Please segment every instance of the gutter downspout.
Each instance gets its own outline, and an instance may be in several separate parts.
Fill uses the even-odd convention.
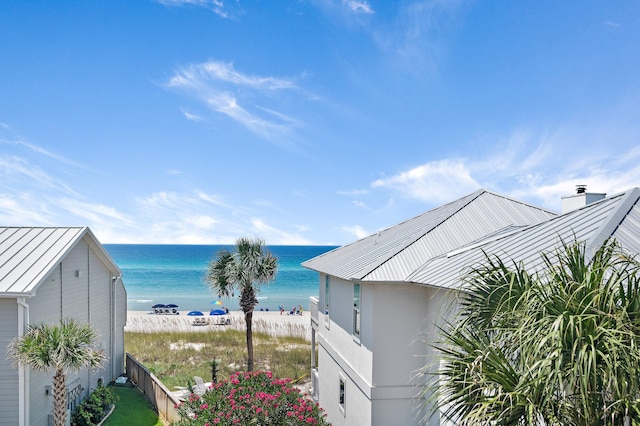
[[[113,380],[115,378],[116,374],[120,374],[122,367],[121,365],[116,372],[117,350],[117,317],[118,319],[117,310],[117,285],[119,280],[121,280],[121,276],[112,276],[111,306],[112,316],[110,331],[111,335],[111,374],[110,380]]]
[[[20,366],[18,370],[18,411],[19,426],[25,426],[30,423],[29,414],[29,400],[28,395],[29,391],[27,371],[26,366]],[[26,302],[26,297],[21,297],[17,298],[18,310],[18,328],[17,333],[18,337],[22,337],[24,334],[29,323],[29,306]]]

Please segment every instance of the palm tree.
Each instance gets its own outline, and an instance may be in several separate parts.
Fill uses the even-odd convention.
[[[60,325],[39,324],[30,326],[25,334],[14,339],[9,346],[9,354],[13,361],[14,367],[25,366],[38,371],[46,372],[51,370],[55,372],[53,378],[54,426],[64,426],[66,422],[67,393],[65,368],[76,372],[84,367],[99,368],[107,358],[103,351],[92,347],[97,336],[96,332],[90,325],[78,323],[72,319],[61,320]]]
[[[233,296],[237,290],[239,294],[239,304],[245,316],[246,325],[247,363],[247,371],[253,371],[252,317],[254,308],[258,303],[257,296],[261,284],[267,284],[274,280],[277,271],[278,261],[276,257],[266,249],[264,241],[257,238],[253,240],[243,237],[236,241],[235,253],[225,249],[217,253],[216,257],[209,263],[206,275],[206,279],[212,291],[220,297],[226,297]]]
[[[424,390],[435,397],[432,401],[444,411],[444,416],[461,425],[484,424],[516,425],[529,424],[566,425],[589,425],[640,424],[640,366],[640,263],[624,253],[614,241],[608,241],[589,258],[584,243],[563,244],[554,254],[542,254],[542,267],[538,273],[528,273],[522,265],[509,266],[496,256],[487,256],[483,264],[471,270],[459,299],[460,321],[446,323],[441,330],[441,340],[436,346],[441,366],[436,369],[433,386]]]

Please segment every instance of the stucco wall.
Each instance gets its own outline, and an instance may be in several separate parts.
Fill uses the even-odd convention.
[[[418,396],[425,378],[416,379],[417,371],[424,366],[434,364],[433,351],[430,345],[436,336],[435,325],[452,310],[451,294],[433,288],[408,284],[361,284],[361,334],[358,339],[353,337],[353,283],[331,277],[330,298],[330,324],[327,329],[324,320],[324,276],[320,276],[320,306],[318,331],[319,355],[318,365],[319,379],[319,403],[327,412],[329,421],[335,424],[359,425],[422,424],[426,411],[424,401]],[[346,380],[346,403],[344,412],[339,408],[338,399],[340,374]],[[428,422],[434,425],[439,423],[437,415]]]

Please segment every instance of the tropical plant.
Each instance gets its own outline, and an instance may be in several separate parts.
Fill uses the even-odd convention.
[[[98,334],[89,324],[81,324],[72,319],[64,319],[57,325],[42,324],[30,325],[25,334],[14,339],[9,346],[9,354],[14,363],[14,367],[25,366],[41,372],[54,371],[52,392],[54,405],[54,426],[65,426],[67,401],[66,376],[65,370],[78,371],[84,367],[97,368],[101,366],[106,359],[104,351],[92,347]]]
[[[90,426],[99,424],[108,413],[109,408],[116,402],[116,397],[111,388],[103,386],[99,380],[97,387],[76,409],[72,414],[71,419],[71,426]]]
[[[219,297],[233,297],[236,291],[239,293],[239,304],[245,316],[246,327],[247,371],[253,371],[253,353],[252,320],[254,308],[258,304],[257,295],[262,284],[267,284],[275,279],[278,265],[278,260],[272,253],[265,249],[265,244],[263,240],[257,238],[253,240],[244,237],[237,240],[234,253],[225,249],[218,252],[215,258],[209,263],[206,275],[206,279],[212,291]]]
[[[624,253],[615,241],[607,241],[591,256],[584,243],[564,243],[553,253],[542,254],[538,272],[527,272],[522,264],[508,265],[496,256],[486,256],[484,263],[471,269],[459,298],[460,317],[458,322],[448,322],[441,330],[441,340],[435,345],[440,363],[435,370],[434,383],[425,390],[446,418],[462,425],[488,424],[511,425],[535,424],[556,425],[603,425],[638,424],[640,420],[640,291],[639,262]]]
[[[232,425],[286,425],[290,426],[301,425],[327,425],[324,412],[317,403],[312,402],[307,396],[301,394],[299,390],[292,386],[290,379],[274,379],[271,372],[236,372],[227,380],[212,384],[209,390],[202,397],[192,394],[188,399],[177,407],[182,420],[174,424],[178,426]]]

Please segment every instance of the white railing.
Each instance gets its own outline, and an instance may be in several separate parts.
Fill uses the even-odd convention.
[[[318,323],[319,317],[318,319],[319,313],[318,306],[319,302],[319,298],[311,296],[313,297],[310,297],[310,310],[311,324],[314,329],[317,329]]]
[[[312,398],[316,401],[318,401],[319,395],[318,381],[319,379],[318,374],[318,370],[317,368],[313,368],[312,370],[311,368],[311,392]]]

